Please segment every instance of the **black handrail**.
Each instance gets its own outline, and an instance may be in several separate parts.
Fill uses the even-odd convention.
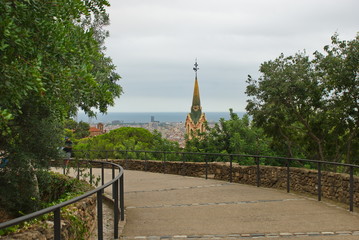
[[[354,204],[354,169],[359,169],[358,165],[334,162],[323,161],[319,160],[297,158],[266,156],[259,155],[237,154],[213,153],[189,152],[178,152],[160,151],[138,150],[87,150],[84,152],[106,152],[106,158],[108,157],[108,153],[111,152],[125,153],[126,155],[125,159],[128,160],[128,153],[137,153],[135,154],[142,153],[146,154],[148,153],[159,154],[164,157],[161,160],[163,161],[162,166],[164,174],[165,172],[165,164],[168,154],[175,154],[182,155],[182,161],[184,164],[184,157],[188,158],[188,155],[198,155],[212,157],[220,157],[223,159],[229,159],[230,167],[228,180],[229,179],[230,183],[232,180],[232,167],[233,159],[252,158],[256,166],[256,184],[259,188],[261,184],[261,176],[260,172],[261,168],[261,160],[266,159],[273,159],[282,160],[284,165],[286,166],[287,192],[290,193],[290,162],[294,161],[301,162],[312,163],[317,164],[317,189],[318,201],[321,201],[322,193],[322,169],[323,165],[327,165],[345,167],[349,169],[349,210],[353,212]],[[205,174],[206,180],[208,177],[208,160],[207,158],[202,162],[205,162]],[[144,169],[147,171],[147,161]],[[77,152],[83,152],[82,150]],[[125,164],[127,166],[127,160]]]
[[[353,211],[354,201],[354,169],[359,169],[359,165],[348,164],[335,162],[331,162],[309,159],[294,158],[254,155],[233,154],[215,153],[183,152],[153,151],[139,150],[88,150],[75,152],[86,152],[86,157],[88,160],[88,152],[106,152],[106,162],[101,161],[79,160],[79,162],[82,161],[99,164],[101,165],[101,186],[82,195],[62,203],[3,223],[0,223],[0,229],[12,226],[48,213],[53,212],[54,214],[54,232],[55,240],[60,239],[61,227],[60,222],[61,208],[97,193],[98,227],[98,239],[103,239],[102,216],[102,194],[105,188],[111,185],[113,186],[113,197],[115,202],[114,211],[114,239],[118,238],[118,220],[124,221],[124,181],[123,168],[119,165],[114,163],[108,162],[108,152],[118,152],[126,154],[125,159],[126,161],[128,158],[128,153],[136,153],[137,157],[139,152],[144,154],[150,153],[161,155],[163,163],[162,167],[165,174],[165,164],[170,154],[175,154],[182,155],[181,159],[184,164],[189,155],[197,155],[211,157],[220,157],[223,159],[229,159],[229,173],[228,181],[232,182],[233,159],[251,158],[254,160],[256,167],[256,185],[260,188],[261,180],[260,170],[261,166],[260,162],[263,159],[272,159],[283,160],[286,167],[287,192],[290,192],[290,162],[293,161],[314,163],[317,164],[317,172],[318,176],[317,181],[317,185],[318,201],[321,201],[322,191],[322,169],[323,165],[329,165],[345,167],[349,168],[349,197],[350,211]],[[112,165],[112,180],[104,184],[104,165]],[[206,180],[208,177],[208,160],[206,157],[205,161],[206,175]],[[90,165],[90,182],[92,185],[92,165]],[[115,177],[114,168],[116,166],[119,170],[119,174]],[[145,169],[147,172],[147,159],[145,159]],[[121,214],[119,218],[118,214],[119,208]],[[78,175],[77,178],[79,178],[79,170]],[[79,169],[79,165],[76,167]]]
[[[114,191],[113,195],[114,199],[114,238],[117,239],[118,237],[118,219],[119,221],[118,212],[120,211],[120,220],[123,221],[124,219],[124,190],[123,186],[124,174],[123,168],[119,165],[114,163],[108,162],[103,162],[87,160],[79,160],[82,162],[101,163],[103,170],[104,164],[108,164],[118,168],[119,174],[116,176],[113,175],[113,179],[110,181],[101,185],[93,190],[87,192],[82,195],[69,200],[47,208],[38,211],[33,213],[10,220],[6,222],[0,223],[0,230],[11,226],[16,225],[51,212],[55,213],[54,214],[54,240],[60,240],[61,236],[61,208],[71,204],[75,203],[96,193],[97,194],[98,226],[98,239],[103,239],[102,217],[102,194],[105,188],[111,185],[114,185]],[[102,183],[104,179],[104,175],[102,170]],[[118,207],[118,203],[120,200],[120,209]]]
[[[283,160],[298,161],[305,162],[320,163],[340,166],[349,167],[354,167],[359,168],[359,165],[349,164],[336,162],[332,162],[312,159],[295,158],[285,157],[269,156],[259,155],[239,154],[217,153],[194,152],[176,152],[164,151],[142,150],[100,150],[94,149],[96,150],[76,150],[75,153],[78,152],[106,152],[104,153],[114,152],[129,153],[127,152],[134,153],[145,153],[168,154],[181,154],[196,155],[213,156],[230,157],[230,156],[234,157],[255,158],[272,159],[274,158],[279,160]]]

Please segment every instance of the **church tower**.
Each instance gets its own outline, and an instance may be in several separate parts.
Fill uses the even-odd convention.
[[[197,132],[201,133],[205,131],[205,127],[204,123],[206,122],[206,118],[204,113],[202,113],[202,108],[200,102],[200,98],[198,82],[197,75],[198,68],[197,59],[196,61],[193,69],[195,72],[195,79],[193,97],[191,109],[191,112],[187,114],[186,123],[185,121],[186,129],[186,133],[189,139],[192,139],[192,137],[196,136]]]

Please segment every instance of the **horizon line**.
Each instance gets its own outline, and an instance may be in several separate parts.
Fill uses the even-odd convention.
[[[106,113],[97,113],[95,114],[100,114],[117,113],[190,113],[187,111],[123,111],[125,112],[119,111],[109,111]],[[229,113],[229,111],[207,111],[203,113]],[[248,113],[245,111],[232,111],[235,113]],[[80,111],[77,113],[84,113],[86,112]]]

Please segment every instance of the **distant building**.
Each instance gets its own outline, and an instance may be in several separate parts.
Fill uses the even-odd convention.
[[[153,116],[151,116],[151,123],[159,123],[159,121],[155,121],[155,117]]]
[[[206,131],[204,123],[206,122],[206,118],[204,113],[202,113],[202,108],[200,102],[200,98],[198,82],[197,75],[198,65],[196,60],[193,70],[195,71],[195,80],[193,98],[191,109],[191,112],[187,114],[186,123],[185,121],[186,130],[186,134],[187,134],[189,139],[191,139],[196,136],[196,135],[199,131],[201,133]]]
[[[104,129],[104,125],[102,123],[98,123],[96,127],[90,127],[89,132],[90,130],[90,137],[97,136],[105,133],[106,131]]]

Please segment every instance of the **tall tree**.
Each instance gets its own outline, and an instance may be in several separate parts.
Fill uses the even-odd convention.
[[[326,54],[322,54],[318,52],[315,53],[317,69],[320,72],[323,83],[326,87],[326,96],[330,110],[327,116],[332,123],[333,140],[337,143],[332,149],[336,151],[334,154],[346,156],[344,158],[347,163],[354,162],[359,163],[359,144],[358,140],[359,134],[359,33],[353,41],[341,41],[336,33],[332,38],[332,45],[324,47]]]
[[[105,0],[5,0],[0,2],[0,151],[3,157],[8,158],[9,162],[6,168],[2,169],[1,182],[14,183],[0,186],[0,201],[4,201],[5,191],[19,191],[20,186],[30,190],[36,183],[35,167],[46,167],[49,159],[56,157],[58,153],[58,147],[62,145],[63,128],[63,120],[74,114],[79,108],[92,116],[95,108],[102,112],[107,112],[107,107],[114,104],[114,98],[120,96],[122,89],[116,82],[119,78],[111,59],[105,56],[102,45],[105,33],[99,30],[107,23],[106,18],[99,16],[106,16],[105,7],[110,4]],[[18,200],[27,201],[29,206],[37,206],[30,201],[36,197],[36,186],[34,191],[29,191],[29,194]]]
[[[329,161],[344,161],[348,163],[356,161],[354,151],[358,151],[349,146],[357,143],[354,137],[358,135],[358,79],[357,74],[359,65],[358,54],[358,36],[351,42],[339,41],[336,34],[332,39],[332,45],[324,48],[325,54],[315,52],[313,61],[309,59],[305,52],[286,57],[282,54],[277,59],[263,63],[260,68],[261,75],[258,80],[248,77],[246,94],[252,97],[248,102],[246,109],[251,114],[256,125],[262,127],[267,135],[273,137],[279,146],[281,142],[286,145],[288,155],[292,157],[300,153],[309,158],[316,158]]]
[[[266,137],[261,129],[252,125],[248,115],[244,115],[241,119],[231,108],[229,114],[231,119],[227,120],[222,118],[212,129],[207,126],[207,131],[198,135],[198,137],[186,141],[186,150],[189,151],[199,152],[218,153],[243,154],[256,155],[274,155],[274,153],[271,149],[270,142],[271,144],[270,138]]]
[[[79,142],[75,147],[75,150],[101,150],[92,152],[92,157],[98,157],[103,158],[108,157],[112,158],[122,156],[123,153],[116,152],[116,150],[125,150],[130,152],[134,150],[159,151],[170,151],[177,152],[179,151],[179,147],[177,142],[172,142],[166,139],[162,138],[161,134],[158,132],[151,133],[149,130],[142,128],[126,127],[122,127],[104,134],[90,138],[82,139]],[[102,151],[104,150],[109,150],[108,153]],[[151,157],[150,153],[145,157]]]

